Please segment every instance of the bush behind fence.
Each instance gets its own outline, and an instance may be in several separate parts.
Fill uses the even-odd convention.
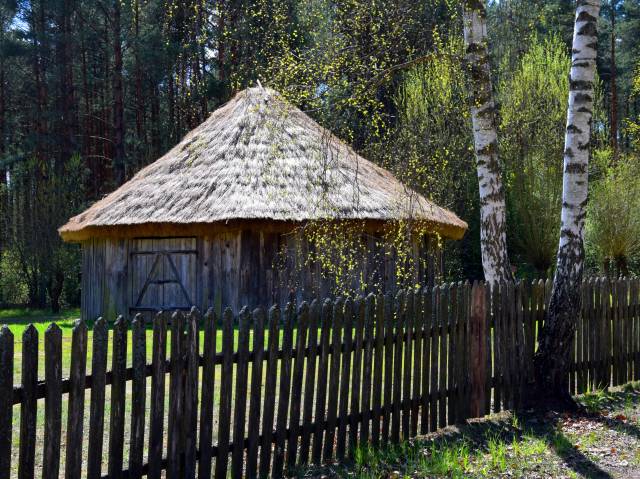
[[[25,329],[22,340],[22,385],[13,386],[14,338],[6,326],[0,332],[0,477],[9,477],[16,468],[20,477],[34,477],[37,462],[45,478],[58,477],[63,462],[65,477],[160,477],[165,470],[167,477],[281,477],[288,468],[343,459],[360,445],[396,442],[474,417],[520,406],[533,375],[533,357],[550,290],[550,282],[519,283],[490,288],[481,283],[453,283],[427,289],[355,299],[328,299],[294,307],[249,310],[245,307],[236,317],[228,308],[220,319],[213,312],[159,313],[153,322],[152,338],[149,345],[144,322],[139,316],[130,323],[118,317],[109,342],[109,326],[103,318],[95,322],[90,342],[86,323],[80,322],[73,329],[69,378],[62,378],[62,330],[53,324],[44,333],[44,381],[38,381],[39,334],[33,326]],[[583,310],[576,324],[572,367],[566,384],[573,394],[640,379],[640,280],[591,279],[583,284]],[[12,443],[14,408],[20,413],[19,441]],[[44,399],[44,421],[38,422],[39,400]],[[131,339],[131,367],[126,367],[129,335]],[[66,426],[62,420],[63,404],[67,407]],[[42,445],[35,438],[44,429]],[[147,364],[147,348],[151,348],[151,362]],[[107,365],[110,346],[111,368]]]

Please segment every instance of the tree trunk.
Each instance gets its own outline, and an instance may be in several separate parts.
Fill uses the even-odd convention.
[[[114,136],[114,168],[116,185],[123,184],[125,177],[124,113],[123,98],[123,67],[121,37],[121,13],[120,0],[114,0],[113,5],[113,16],[112,20],[113,32],[113,41],[114,63],[113,80]]]
[[[617,162],[619,150],[618,143],[618,100],[617,89],[616,44],[616,36],[615,32],[616,24],[616,12],[617,0],[611,0],[611,67],[611,75],[610,79],[611,87],[611,114],[611,145],[613,157],[613,163]]]
[[[146,137],[144,134],[144,112],[145,108],[144,99],[142,88],[143,81],[140,54],[140,11],[139,0],[133,1],[134,17],[135,43],[135,80],[136,102],[136,134],[138,142],[137,155],[136,162],[139,163],[143,146],[146,142]],[[140,165],[136,164],[136,170]]]
[[[561,217],[561,230],[557,258],[557,264],[547,317],[539,338],[539,348],[534,360],[535,368],[535,398],[541,405],[568,407],[575,406],[568,389],[568,373],[577,318],[581,312],[581,287],[584,263],[584,227],[588,188],[588,168],[597,50],[597,23],[600,7],[600,0],[581,0],[578,4],[575,21],[570,78],[570,87],[565,144],[563,184],[563,203]]]
[[[501,168],[497,148],[497,131],[492,86],[489,63],[486,24],[486,9],[484,0],[463,0],[463,14],[465,49],[465,59],[469,70],[470,84],[470,105],[479,185],[481,222],[480,227],[482,262],[486,281],[491,284],[501,281],[511,281],[513,277],[507,251],[506,234],[506,216],[505,195],[501,175]]]
[[[77,141],[76,137],[78,124],[75,105],[75,99],[72,56],[72,43],[71,26],[72,6],[70,0],[65,0],[59,4],[57,12],[57,22],[56,49],[58,76],[58,105],[60,113],[59,122],[56,129],[60,139],[61,145],[60,152],[56,159],[55,173],[61,176],[64,172],[64,165],[77,150]]]

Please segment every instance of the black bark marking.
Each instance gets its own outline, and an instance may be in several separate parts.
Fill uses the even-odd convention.
[[[583,90],[588,91],[592,91],[594,86],[593,87],[593,82],[589,81],[579,80],[570,80],[570,88],[572,91]]]
[[[577,104],[592,103],[593,99],[592,96],[586,93],[578,93],[575,95],[574,102]]]
[[[597,35],[597,27],[595,22],[588,22],[583,26],[579,29],[577,34],[581,36],[590,36],[592,37]]]
[[[494,141],[482,148],[477,150],[476,153],[479,155],[493,156],[493,155],[497,154],[497,145],[495,141]]]
[[[587,165],[583,163],[581,163],[567,162],[567,163],[564,170],[566,174],[583,174],[587,172]]]
[[[586,11],[583,10],[583,11],[578,14],[576,21],[581,22],[595,22],[598,20],[597,19]]]

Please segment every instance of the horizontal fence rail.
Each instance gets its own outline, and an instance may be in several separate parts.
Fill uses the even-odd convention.
[[[466,282],[363,298],[318,300],[295,307],[247,310],[235,314],[228,308],[219,319],[211,312],[160,312],[149,326],[139,315],[131,323],[120,316],[113,324],[99,318],[91,327],[79,321],[72,330],[69,375],[63,379],[63,332],[52,323],[41,338],[33,325],[23,331],[20,357],[14,355],[17,344],[7,326],[0,329],[0,478],[7,477],[80,477],[280,477],[293,468],[344,459],[360,446],[396,442],[474,417],[520,406],[533,377],[533,359],[550,292],[550,282],[507,283],[491,288]],[[576,321],[572,366],[566,382],[570,392],[576,394],[640,379],[640,280],[591,279],[582,283],[582,313]],[[38,375],[40,352],[44,351],[44,374]],[[14,368],[20,365],[20,384],[14,386]]]

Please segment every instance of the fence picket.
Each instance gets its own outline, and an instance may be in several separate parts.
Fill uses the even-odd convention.
[[[439,408],[438,425],[441,429],[447,425],[447,410],[448,386],[447,378],[448,366],[448,327],[450,292],[448,284],[444,284],[441,289],[439,313],[440,350],[439,371]]]
[[[448,332],[448,348],[448,362],[446,371],[447,379],[447,392],[446,396],[447,410],[447,425],[455,424],[457,419],[456,416],[457,388],[455,369],[456,360],[458,355],[456,340],[457,321],[458,309],[458,284],[452,283],[449,288],[449,310],[446,319],[446,328]]]
[[[161,477],[163,449],[164,424],[165,384],[167,337],[167,313],[161,312],[154,317],[153,327],[152,364],[150,410],[149,445],[148,461],[149,467],[148,477],[151,479],[158,479]]]
[[[302,430],[299,455],[301,464],[307,464],[309,457],[309,450],[311,442],[313,415],[313,409],[315,388],[318,339],[318,327],[320,319],[320,302],[316,299],[312,301],[309,310],[309,330],[308,347],[309,353],[307,359],[305,378],[305,385],[303,411]]]
[[[251,385],[248,428],[249,434],[247,452],[246,473],[246,477],[253,479],[257,477],[258,451],[259,445],[257,432],[260,430],[260,415],[262,384],[262,377],[264,350],[265,312],[261,307],[253,311],[253,326],[254,330],[252,347],[253,357],[251,376]],[[204,476],[200,473],[200,477],[210,477],[210,474]]]
[[[177,311],[171,317],[171,346],[169,398],[168,436],[167,449],[167,474],[171,477],[179,477],[183,473],[181,465],[182,445],[181,436],[183,411],[184,359],[184,317],[181,311]]]
[[[611,282],[608,280],[602,279],[601,302],[601,309],[603,320],[603,332],[602,336],[604,340],[603,343],[602,356],[601,383],[603,387],[610,384],[612,376],[612,321],[610,304]]]
[[[203,363],[202,372],[201,400],[200,419],[200,428],[199,447],[200,455],[198,467],[198,477],[211,477],[212,453],[212,438],[215,374],[216,339],[216,316],[212,307],[205,313],[204,322]]]
[[[412,339],[413,299],[413,291],[410,289],[406,291],[401,318],[404,330],[403,378],[402,383],[402,438],[407,440],[410,436],[411,392],[412,356]],[[402,337],[398,340],[403,341]]]
[[[333,450],[337,424],[337,418],[339,394],[340,374],[340,362],[342,338],[344,306],[344,303],[339,297],[335,302],[332,315],[331,356],[329,370],[329,380],[328,384],[329,390],[327,410],[326,412],[327,422],[323,452],[323,459],[325,463],[330,463],[333,458]]]
[[[440,327],[439,323],[440,317],[440,287],[436,286],[432,288],[431,319],[431,345],[430,374],[430,415],[429,430],[434,432],[438,426],[438,403],[439,381],[438,371],[439,351],[440,344],[439,340],[440,336]]]
[[[623,382],[626,383],[632,379],[630,358],[631,356],[631,346],[630,339],[632,335],[631,332],[630,299],[629,295],[631,294],[630,288],[631,284],[629,278],[624,278],[624,294],[623,298],[624,312],[624,322],[623,337],[625,358],[624,363]]]
[[[18,478],[22,479],[33,478],[35,465],[36,428],[37,408],[36,390],[38,378],[38,333],[33,324],[29,324],[22,334],[22,377],[23,397],[20,410],[20,424]]]
[[[216,477],[224,478],[227,474],[229,455],[230,428],[232,400],[233,358],[234,339],[233,314],[230,308],[226,308],[223,314],[222,337],[222,357],[221,382],[219,408],[218,444],[216,462]]]
[[[358,422],[357,417],[360,412],[360,385],[362,369],[363,334],[365,319],[365,314],[364,301],[358,297],[354,303],[355,342],[355,348],[352,372],[351,405],[350,410],[349,443],[349,453],[353,454],[358,443]]]
[[[352,353],[351,351],[353,344],[352,340],[353,336],[353,302],[349,297],[345,302],[344,306],[343,321],[343,333],[344,351],[342,355],[342,368],[340,376],[339,397],[339,417],[337,437],[336,456],[339,461],[344,459],[346,451],[346,439],[348,420],[349,404],[351,357]]]
[[[421,418],[420,433],[424,435],[429,431],[429,394],[430,378],[429,374],[430,370],[431,350],[431,340],[432,300],[432,296],[428,286],[421,291],[423,310],[420,319],[423,331],[422,366],[421,410]]]
[[[603,336],[603,326],[601,304],[601,295],[602,283],[600,279],[595,279],[594,284],[593,299],[594,309],[593,313],[594,317],[594,324],[593,328],[594,336],[594,349],[592,357],[592,361],[594,362],[594,375],[592,385],[593,390],[599,389],[602,373],[602,360],[603,354],[602,352],[604,339]],[[595,324],[595,317],[600,318],[600,320]]]
[[[284,329],[283,334],[282,357],[280,369],[278,407],[276,425],[276,433],[274,451],[274,460],[272,477],[277,478],[282,477],[284,463],[286,434],[290,397],[291,375],[291,364],[293,345],[294,307],[292,303],[288,303],[285,313]]]
[[[423,305],[422,303],[423,297],[421,293],[418,289],[414,294],[414,302],[412,316],[412,334],[414,343],[413,348],[412,381],[411,412],[411,437],[418,435],[418,426],[420,415],[421,376],[422,374],[422,346],[423,340],[422,323]]]
[[[374,350],[373,390],[372,395],[373,413],[371,430],[372,442],[373,446],[378,447],[380,440],[380,431],[382,411],[381,412],[382,402],[383,352],[384,344],[384,296],[380,293],[375,299],[375,327]]]
[[[45,333],[45,382],[46,388],[45,411],[43,479],[57,479],[59,475],[60,457],[62,401],[62,330],[53,322],[48,327]]]
[[[485,346],[486,350],[485,377],[486,375],[485,388],[485,415],[491,414],[493,401],[492,395],[493,385],[493,349],[492,326],[492,311],[491,309],[492,293],[490,284],[481,282],[485,292],[484,299],[484,316],[485,314],[484,324],[486,335]]]
[[[88,456],[87,463],[87,477],[90,479],[97,479],[101,477],[103,445],[104,439],[104,420],[106,375],[108,348],[108,326],[105,318],[99,318],[95,323],[93,329],[92,358],[91,370],[92,378],[90,410],[90,419],[89,423],[90,427]]]
[[[233,445],[231,473],[232,477],[241,477],[243,470],[245,426],[247,394],[248,370],[249,342],[250,314],[247,307],[243,307],[239,315],[238,347],[237,345],[238,359],[235,374],[236,379],[235,384],[234,417],[233,415]]]
[[[111,398],[111,408],[109,438],[109,462],[108,467],[109,477],[116,478],[122,477],[123,461],[125,408],[126,380],[127,336],[127,321],[121,316],[116,319],[113,330],[112,371]],[[70,440],[68,443],[73,444]]]
[[[634,368],[633,381],[640,381],[640,296],[640,279],[634,278],[633,282],[634,286],[633,303],[633,311],[634,325],[632,342],[633,340],[633,358]]]
[[[493,360],[492,371],[494,387],[493,400],[493,412],[500,412],[502,401],[502,345],[502,318],[500,290],[499,284],[493,283],[489,285],[491,292],[492,327],[493,331],[492,356]]]
[[[361,407],[362,417],[360,433],[360,444],[364,446],[368,444],[369,438],[371,414],[371,395],[372,379],[373,357],[373,336],[375,317],[375,295],[369,294],[365,300],[365,321],[363,363],[361,398]]]
[[[388,444],[391,427],[392,397],[393,374],[394,368],[393,364],[394,350],[394,334],[393,311],[394,297],[388,292],[384,297],[384,308],[383,306],[385,336],[384,341],[384,381],[382,431],[382,444]]]
[[[490,352],[486,338],[488,330],[487,317],[487,310],[485,285],[482,283],[474,282],[471,293],[472,299],[470,318],[470,339],[469,343],[470,355],[473,359],[468,363],[471,370],[471,395],[470,414],[475,417],[479,417],[486,413],[486,392],[487,372],[491,372],[487,365],[487,361],[482,361],[488,356]]]
[[[307,337],[307,331],[309,316],[309,309],[307,303],[303,303],[300,308],[298,314],[298,323],[296,336],[295,359],[292,378],[291,403],[289,415],[290,431],[287,447],[287,465],[291,467],[295,466],[298,446],[298,441],[300,434],[300,423],[303,377],[305,361],[305,349]]]
[[[403,321],[405,296],[403,292],[398,292],[395,299],[394,320],[395,325],[394,344],[393,397],[393,410],[391,428],[391,441],[397,444],[400,440],[402,388],[402,373],[404,326]]]
[[[456,418],[458,422],[462,422],[467,416],[465,409],[468,404],[467,389],[467,373],[468,369],[467,365],[466,356],[468,353],[468,343],[466,333],[468,313],[469,283],[459,283],[458,290],[459,296],[458,305],[456,346],[457,344],[456,367],[457,398],[456,403]]]
[[[0,477],[9,478],[11,473],[11,450],[12,442],[13,388],[14,354],[14,338],[13,334],[5,323],[0,329]]]
[[[133,368],[132,391],[131,430],[131,434],[129,460],[129,473],[131,478],[137,478],[142,477],[142,473],[144,446],[145,411],[146,395],[146,341],[145,320],[139,313],[132,322],[132,364]]]
[[[82,448],[84,405],[86,373],[87,343],[87,327],[85,321],[77,321],[72,332],[72,344],[70,378],[70,389],[68,403],[67,440],[65,478],[70,479],[80,477],[82,462]]]
[[[280,310],[276,305],[269,309],[269,322],[268,345],[264,408],[262,428],[262,441],[260,455],[260,468],[259,477],[264,478],[268,477],[270,469],[271,461],[273,425],[275,406],[275,397],[277,374],[277,354],[279,343],[279,332]]]
[[[187,317],[187,333],[185,337],[185,346],[184,351],[186,362],[184,376],[184,396],[183,405],[184,409],[182,425],[182,436],[184,452],[184,478],[195,478],[196,470],[197,428],[198,390],[199,360],[199,335],[200,311],[193,306]]]
[[[313,439],[312,454],[312,462],[320,465],[323,451],[323,442],[324,426],[326,407],[326,400],[328,369],[329,352],[330,346],[330,331],[332,311],[332,303],[327,299],[322,306],[321,323],[320,355],[318,367],[317,392],[316,396],[315,417],[316,422]]]
[[[525,293],[523,281],[519,281],[515,286],[515,333],[514,337],[515,341],[515,348],[516,354],[512,377],[513,377],[515,398],[514,405],[518,409],[522,404],[525,393],[526,364],[525,359],[526,352],[525,349],[525,334],[524,330],[525,324],[524,302],[526,301],[524,297]]]

